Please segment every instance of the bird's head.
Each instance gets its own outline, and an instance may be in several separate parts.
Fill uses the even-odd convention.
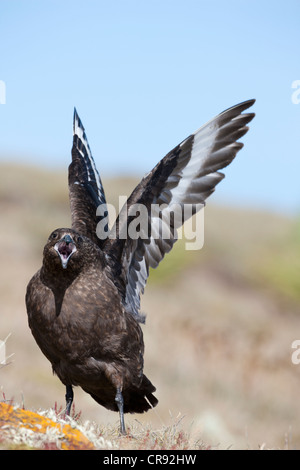
[[[84,242],[83,237],[73,230],[69,229],[60,228],[53,231],[50,235],[44,249],[44,261],[47,260],[48,264],[50,263],[54,266],[60,266],[64,269],[72,269],[72,265],[76,265],[81,258],[80,253],[82,249]]]

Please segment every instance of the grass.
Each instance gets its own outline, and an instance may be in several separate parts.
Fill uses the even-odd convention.
[[[73,411],[71,417],[67,417],[62,410],[58,410],[56,404],[53,409],[36,412],[30,411],[12,403],[0,402],[0,449],[21,450],[32,450],[36,449],[45,450],[134,450],[193,450],[210,449],[207,445],[200,441],[193,442],[190,437],[180,426],[183,417],[177,417],[169,426],[164,426],[159,429],[152,429],[150,425],[146,426],[136,420],[128,427],[126,436],[120,436],[118,427],[107,426],[101,427],[94,423],[89,421],[82,422],[80,418],[81,413],[77,414]]]
[[[267,251],[265,258],[265,261],[260,271],[263,280],[273,286],[276,291],[283,296],[295,302],[300,302],[300,278],[299,274],[300,270],[300,220],[296,219],[293,223],[289,233],[286,237],[279,238]]]

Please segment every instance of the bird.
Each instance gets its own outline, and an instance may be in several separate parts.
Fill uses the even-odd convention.
[[[150,268],[156,268],[176,242],[178,229],[187,219],[183,209],[187,205],[191,208],[188,218],[201,209],[225,174],[219,171],[229,165],[243,145],[239,140],[249,129],[248,123],[255,117],[254,113],[246,112],[256,101],[251,99],[230,107],[209,121],[171,150],[149,173],[144,176],[128,198],[113,224],[109,226],[108,206],[103,185],[94,160],[81,119],[74,107],[72,158],[68,171],[68,185],[72,227],[53,229],[44,247],[42,265],[28,283],[26,293],[26,305],[29,327],[37,344],[52,366],[53,372],[65,386],[66,414],[69,416],[74,397],[73,387],[79,386],[99,404],[108,409],[119,413],[120,434],[126,434],[124,413],[143,413],[155,407],[158,401],[154,394],[156,388],[144,373],[144,345],[142,325],[145,321],[145,316],[141,311],[141,297],[147,282]],[[128,236],[130,224],[137,222],[138,214],[136,207],[143,208],[144,217],[136,236]],[[160,208],[152,211],[153,206]]]

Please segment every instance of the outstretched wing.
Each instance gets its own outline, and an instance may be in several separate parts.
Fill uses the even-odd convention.
[[[140,313],[140,295],[143,291],[149,274],[149,267],[155,268],[163,258],[165,254],[171,250],[177,238],[176,232],[186,219],[186,213],[190,216],[198,211],[204,204],[207,197],[215,190],[215,186],[225,177],[219,170],[229,165],[244,144],[237,142],[248,130],[247,124],[254,118],[254,113],[244,113],[242,112],[254,104],[255,100],[248,100],[225,111],[207,123],[186,139],[163,158],[158,164],[139,184],[128,199],[127,203],[121,211],[111,232],[103,247],[110,260],[110,274],[119,283],[118,287],[122,295],[125,308],[133,314],[137,320],[143,322],[144,318]],[[142,211],[145,219],[139,219],[140,227],[139,237],[133,237],[128,231],[132,223],[136,222]],[[161,210],[151,210],[154,204],[161,206]],[[184,210],[187,204],[191,210]]]
[[[104,216],[108,222],[108,216],[106,208],[106,201],[103,186],[90,149],[84,128],[75,108],[74,110],[73,131],[72,161],[69,167],[69,194],[71,210],[72,228],[82,234],[91,238],[94,242],[100,246],[104,237],[99,238],[96,234],[96,226]],[[96,215],[97,208],[102,204],[102,217]],[[108,225],[106,224],[103,229],[108,232]]]

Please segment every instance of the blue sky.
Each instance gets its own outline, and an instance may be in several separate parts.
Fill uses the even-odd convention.
[[[6,85],[6,104],[0,104],[0,159],[67,169],[70,160],[73,110],[75,105],[84,124],[96,163],[105,183],[105,177],[121,174],[142,175],[150,170],[168,151],[212,117],[230,106],[250,98],[258,100],[253,108],[256,115],[249,132],[242,140],[245,146],[236,159],[225,171],[226,176],[212,197],[218,203],[244,205],[298,214],[300,210],[300,102],[300,92],[292,88],[292,83],[300,79],[299,26],[300,2],[291,0],[272,2],[265,0],[229,0],[225,1],[167,0],[112,0],[62,1],[0,0],[0,78]]]

